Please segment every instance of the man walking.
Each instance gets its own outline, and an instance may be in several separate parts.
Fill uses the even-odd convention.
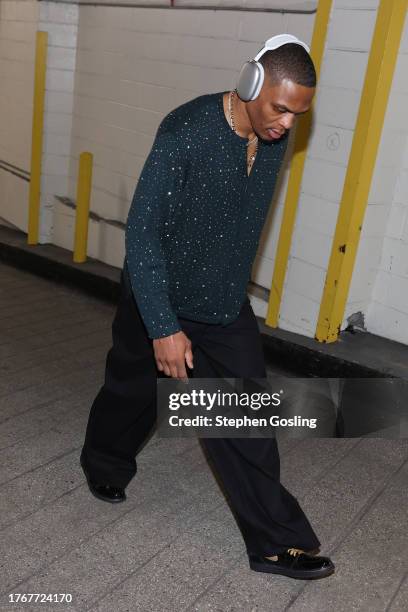
[[[91,492],[100,499],[118,503],[126,499],[125,488],[137,471],[135,457],[156,421],[156,385],[158,375],[183,379],[223,377],[264,378],[266,373],[260,332],[246,291],[260,235],[270,203],[287,144],[288,133],[298,115],[308,112],[315,91],[316,73],[306,45],[291,35],[280,35],[269,39],[259,54],[242,68],[236,90],[202,95],[179,106],[163,118],[137,184],[129,212],[126,229],[126,254],[121,280],[121,295],[112,328],[113,345],[107,355],[105,381],[91,408],[81,460]],[[312,554],[321,544],[296,499],[280,483],[279,453],[275,439],[212,439],[202,441],[224,485],[244,539],[251,569],[305,579],[325,577],[333,573],[335,567],[329,558]]]

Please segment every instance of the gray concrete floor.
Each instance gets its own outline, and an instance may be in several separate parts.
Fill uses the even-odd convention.
[[[95,499],[89,492],[78,462],[90,405],[101,384],[114,307],[73,290],[0,263],[0,402],[1,610],[41,610],[177,612],[185,610],[203,612],[252,611],[402,611],[408,609],[408,460],[408,441],[370,438],[285,440],[280,443],[283,482],[300,501],[323,544],[321,554],[330,554],[336,565],[336,574],[324,580],[308,582],[253,572],[248,568],[243,540],[196,439],[163,439],[154,435],[138,457],[138,473],[127,489],[128,501],[115,507]],[[72,593],[72,604],[10,604],[9,593]]]

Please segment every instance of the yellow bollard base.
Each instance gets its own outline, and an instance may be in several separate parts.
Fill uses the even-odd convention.
[[[87,261],[87,257],[75,257],[74,255],[73,260],[73,262],[76,263],[83,263]]]

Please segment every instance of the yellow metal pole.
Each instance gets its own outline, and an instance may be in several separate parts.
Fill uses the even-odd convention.
[[[92,178],[92,173],[93,157],[92,153],[86,152],[80,153],[77,192],[75,232],[73,261],[77,263],[82,263],[86,261],[87,257],[88,226],[90,202]]]
[[[294,147],[286,196],[285,200],[281,225],[276,252],[274,269],[267,313],[265,321],[266,325],[277,328],[280,307],[290,248],[293,232],[298,202],[306,157],[308,139],[311,127],[312,115],[314,103],[310,111],[298,120],[295,137]],[[332,5],[332,0],[320,0],[318,6],[315,20],[310,53],[314,63],[317,75],[319,77]]]
[[[329,343],[337,340],[345,309],[365,212],[392,81],[408,4],[408,0],[380,0],[367,68],[345,181],[341,200],[315,335],[316,340]]]
[[[29,198],[28,225],[28,234],[27,243],[30,245],[38,244],[40,204],[41,169],[42,153],[44,105],[46,78],[46,68],[48,37],[48,32],[38,31],[36,37],[35,67],[33,105],[32,128],[31,159]]]

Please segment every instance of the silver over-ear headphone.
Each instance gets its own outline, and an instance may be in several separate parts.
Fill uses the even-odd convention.
[[[254,58],[249,61],[245,62],[241,69],[238,79],[236,89],[238,96],[244,101],[253,100],[258,96],[264,81],[264,69],[262,65],[258,60],[265,52],[275,49],[287,43],[294,43],[303,46],[309,54],[310,48],[303,42],[293,35],[287,34],[281,34],[268,39],[265,43],[263,47]]]

